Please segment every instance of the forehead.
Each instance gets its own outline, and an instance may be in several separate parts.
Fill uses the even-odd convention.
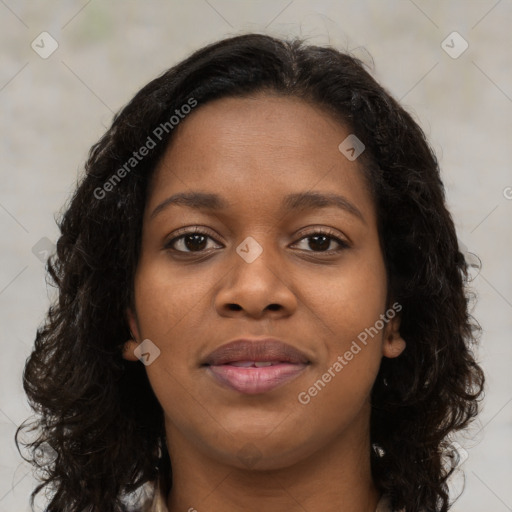
[[[323,108],[295,97],[261,93],[253,96],[222,98],[198,107],[179,124],[153,176],[149,205],[150,209],[171,193],[190,191],[214,191],[237,200],[250,196],[255,200],[317,189],[324,191],[344,192],[360,201],[367,192],[365,179],[358,161],[349,161],[337,148],[350,134],[349,128],[337,120]]]
[[[348,132],[348,128],[330,114],[327,109],[293,96],[265,93],[259,93],[250,96],[221,98],[208,103],[203,106],[199,105],[178,127],[168,149],[176,154],[180,149],[187,150],[183,146],[193,144],[201,148],[211,156],[217,155],[223,149],[233,148],[248,149],[260,146],[267,151],[277,152],[284,158],[291,158],[289,149],[304,155],[317,152],[328,145],[337,149],[339,136]]]

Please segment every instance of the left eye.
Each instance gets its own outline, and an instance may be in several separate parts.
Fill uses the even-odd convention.
[[[309,252],[337,252],[341,250],[345,249],[349,247],[347,243],[341,240],[337,237],[331,234],[322,232],[318,232],[307,235],[300,239],[298,243],[305,242],[306,240],[310,240],[305,244],[313,250],[301,249]],[[337,249],[329,249],[332,242],[336,242],[340,248]]]

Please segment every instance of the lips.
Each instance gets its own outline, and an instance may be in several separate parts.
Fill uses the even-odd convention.
[[[288,382],[302,373],[310,362],[305,354],[299,350],[275,338],[267,338],[265,339],[241,339],[230,342],[216,349],[205,358],[202,365],[214,379],[225,387],[247,394],[257,394],[267,392]]]
[[[219,365],[245,361],[262,362],[284,362],[293,364],[308,363],[309,361],[306,355],[297,349],[275,338],[257,339],[247,339],[238,339],[221,346],[209,354],[203,362],[203,364],[210,365]]]

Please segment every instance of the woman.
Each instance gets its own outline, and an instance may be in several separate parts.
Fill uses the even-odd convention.
[[[31,496],[47,485],[54,489],[48,511],[122,511],[137,501],[138,510],[279,511],[448,511],[450,503],[446,481],[457,465],[448,438],[476,417],[485,379],[472,353],[476,327],[471,322],[464,285],[467,269],[444,198],[437,161],[416,122],[352,57],[334,50],[252,34],[225,39],[202,49],[145,86],[115,118],[111,128],[91,150],[85,173],[59,225],[62,234],[47,269],[61,292],[37,338],[24,372],[24,388],[40,418],[35,421],[41,436],[30,448],[50,447],[55,456],[45,464],[45,479]],[[137,493],[143,488],[150,492],[146,500]]]

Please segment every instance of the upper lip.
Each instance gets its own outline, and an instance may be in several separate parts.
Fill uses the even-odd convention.
[[[229,342],[219,347],[209,354],[203,361],[203,365],[220,365],[235,362],[243,361],[266,362],[270,361],[275,362],[285,362],[294,364],[309,363],[308,357],[298,349],[276,338],[243,338]]]

